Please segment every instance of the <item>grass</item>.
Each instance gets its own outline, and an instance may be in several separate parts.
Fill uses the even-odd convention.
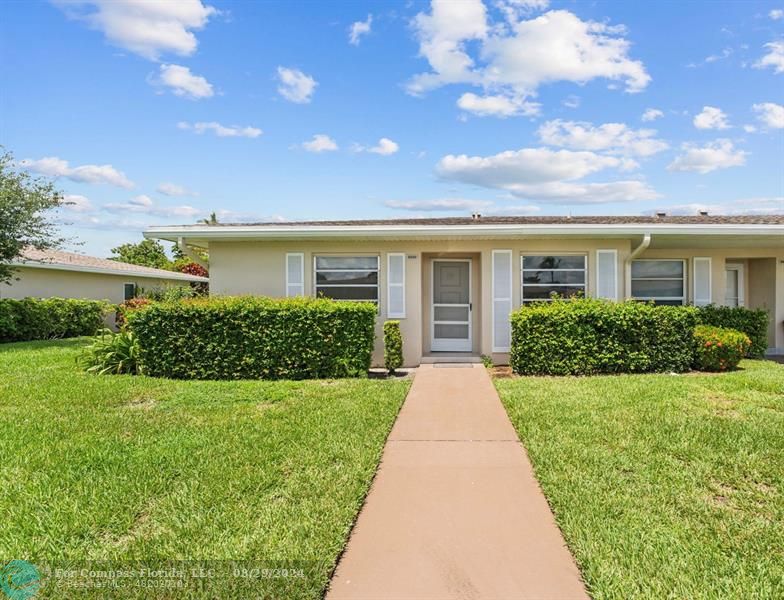
[[[161,565],[163,561],[243,561],[240,566],[297,567],[297,576],[265,578],[247,582],[200,582],[201,589],[171,591],[171,597],[228,597],[234,586],[249,585],[244,594],[234,591],[234,597],[320,598],[375,472],[384,443],[408,389],[408,381],[353,380],[285,382],[190,382],[126,376],[96,376],[80,373],[74,361],[84,342],[68,340],[1,345],[0,350],[0,484],[0,561],[23,558],[39,565],[122,564],[131,560]],[[40,597],[64,597],[46,584]]]
[[[639,375],[580,378],[516,378],[495,380],[500,396],[530,456],[539,481],[594,599],[664,598],[751,599],[784,597],[784,366],[764,361],[743,361],[740,370],[726,374]]]

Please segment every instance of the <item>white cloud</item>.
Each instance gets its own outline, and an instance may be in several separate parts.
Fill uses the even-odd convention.
[[[134,184],[122,173],[109,164],[103,165],[84,165],[76,167],[70,167],[68,161],[55,157],[46,157],[38,160],[27,159],[20,161],[20,165],[30,171],[51,177],[64,177],[78,183],[101,184],[107,184],[128,189],[133,188]]]
[[[183,130],[191,130],[198,134],[203,134],[209,130],[219,137],[234,137],[257,138],[263,134],[261,129],[249,126],[225,126],[216,122],[198,122],[194,123],[184,122],[178,122],[177,127]]]
[[[359,45],[362,36],[369,34],[371,31],[372,19],[372,15],[369,13],[366,21],[355,21],[349,28],[349,42],[353,45]]]
[[[204,98],[208,98],[214,96],[214,90],[212,85],[204,77],[192,74],[189,68],[180,65],[168,64],[161,64],[158,76],[149,80],[152,84],[169,88],[174,95],[194,100]]]
[[[302,143],[301,147],[309,152],[319,153],[327,151],[335,151],[339,149],[338,145],[332,138],[325,134],[315,134],[311,140]]]
[[[768,49],[768,53],[765,55],[757,62],[753,66],[760,69],[768,67],[773,68],[775,74],[784,73],[784,41],[775,41],[765,44],[764,47]]]
[[[643,182],[635,180],[604,183],[589,183],[575,181],[608,168],[621,170],[630,166],[628,159],[603,155],[586,151],[552,150],[545,148],[526,148],[516,151],[508,151],[487,157],[460,155],[447,155],[440,160],[436,168],[437,173],[442,178],[494,189],[503,189],[517,197],[561,204],[576,204],[644,200],[656,198],[658,194]]]
[[[597,126],[584,122],[564,121],[557,119],[543,123],[537,132],[541,141],[548,145],[564,147],[575,150],[605,151],[619,154],[639,156],[650,156],[668,148],[668,144],[662,140],[656,138],[656,131],[652,129],[644,129],[634,130],[621,123],[608,123]]]
[[[457,102],[458,107],[479,116],[494,116],[503,118],[517,115],[533,116],[539,114],[541,104],[527,101],[523,98],[503,95],[493,95],[479,96],[473,93],[469,92],[462,95]]]
[[[81,213],[89,212],[95,209],[94,207],[89,199],[82,195],[66,194],[63,199],[63,203],[62,207],[70,211]]]
[[[780,129],[784,128],[784,106],[775,103],[767,102],[766,103],[754,104],[752,108],[757,114],[757,118],[769,128]]]
[[[780,20],[784,18],[784,10],[780,9],[772,9],[769,13],[768,15],[770,19],[775,20]]]
[[[561,80],[582,84],[596,78],[605,78],[625,82],[627,92],[639,92],[651,81],[642,63],[628,58],[630,43],[623,37],[625,30],[621,27],[590,21],[583,21],[571,12],[563,10],[551,11],[532,19],[509,22],[505,25],[489,23],[486,6],[479,0],[452,2],[448,0],[433,0],[430,13],[419,13],[413,23],[420,46],[420,54],[430,63],[431,71],[414,76],[407,84],[407,91],[416,96],[446,84],[467,84],[484,87],[487,97],[503,97],[523,100],[535,95],[541,85]],[[508,116],[508,109],[494,112],[499,116]],[[476,42],[474,53],[468,42]]]
[[[138,195],[133,197],[126,203],[110,203],[103,205],[102,210],[112,213],[126,214],[130,213],[139,214],[145,214],[160,217],[178,217],[191,219],[204,214],[204,211],[187,205],[171,206],[158,206],[148,195]]]
[[[376,146],[371,147],[366,150],[371,153],[375,153],[381,155],[390,155],[396,153],[399,149],[399,145],[395,142],[388,138],[384,137],[380,138]]]
[[[163,182],[157,186],[156,191],[167,196],[174,197],[193,196],[198,195],[185,187],[171,182]]]
[[[647,108],[644,112],[641,118],[642,121],[647,122],[653,121],[664,116],[664,114],[661,110],[652,108]]]
[[[302,104],[310,102],[318,84],[312,77],[299,70],[279,66],[277,69],[278,77],[280,84],[277,89],[281,96],[292,102]]]
[[[218,13],[216,9],[197,0],[179,0],[175,2],[128,0],[55,0],[55,4],[65,11],[69,17],[85,21],[91,28],[101,31],[110,43],[151,60],[157,60],[162,53],[169,52],[184,56],[192,55],[197,48],[198,42],[192,30],[203,29],[210,17]]]
[[[683,144],[684,153],[676,158],[667,168],[670,171],[686,171],[704,174],[720,169],[745,165],[746,155],[745,151],[735,149],[732,142],[727,139],[719,139],[700,147],[690,144]]]
[[[694,126],[699,129],[726,129],[730,127],[727,121],[727,116],[720,108],[709,106],[704,106],[702,112],[696,115],[693,120]]]
[[[749,124],[747,124],[743,126],[743,130],[747,133],[754,133],[757,131],[757,127],[753,125]]]
[[[667,213],[675,215],[695,215],[702,211],[706,211],[711,215],[751,215],[784,214],[784,196],[777,197],[761,197],[736,200],[729,202],[705,204],[701,203],[691,203],[666,207]]]
[[[429,212],[463,212],[478,211],[490,208],[494,203],[489,201],[453,198],[446,198],[442,199],[405,201],[388,201],[384,202],[384,206],[398,210]]]
[[[571,95],[562,101],[562,103],[565,107],[574,109],[579,107],[581,103],[581,98],[576,95]]]

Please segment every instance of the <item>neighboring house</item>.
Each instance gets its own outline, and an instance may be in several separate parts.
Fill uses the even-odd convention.
[[[61,251],[27,249],[22,257],[11,264],[17,268],[10,285],[0,284],[0,298],[51,297],[97,299],[120,303],[134,296],[137,290],[189,285],[194,282],[208,282],[207,278],[136,265]]]
[[[400,319],[406,365],[415,365],[446,353],[490,354],[497,363],[507,361],[510,344],[509,313],[525,302],[548,299],[553,291],[565,295],[583,291],[587,296],[617,300],[632,298],[670,304],[722,304],[766,309],[770,313],[769,351],[784,354],[784,215],[731,217],[707,216],[679,217],[474,217],[450,218],[169,226],[151,227],[144,235],[210,251],[210,294],[226,295],[257,294],[272,296],[323,295],[335,298],[378,302],[380,315],[374,362],[382,362],[381,321]]]

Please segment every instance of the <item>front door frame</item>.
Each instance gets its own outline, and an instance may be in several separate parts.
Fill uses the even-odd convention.
[[[431,259],[430,272],[430,293],[429,297],[430,305],[430,348],[432,352],[471,352],[473,348],[473,289],[473,258],[439,258],[435,257]],[[457,340],[450,345],[450,341],[442,339],[437,342],[435,336],[435,311],[436,305],[434,301],[435,297],[435,266],[436,262],[462,262],[468,264],[468,317],[467,321],[468,329],[468,340]],[[439,321],[439,324],[464,324],[464,322],[445,322]],[[457,304],[451,306],[465,306]]]

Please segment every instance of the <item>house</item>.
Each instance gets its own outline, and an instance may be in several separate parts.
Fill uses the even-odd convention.
[[[588,296],[616,300],[634,298],[666,304],[721,304],[765,309],[770,313],[769,352],[784,354],[784,215],[754,216],[659,216],[650,217],[473,217],[206,225],[156,226],[145,232],[146,237],[179,243],[182,248],[208,248],[210,257],[210,293],[220,295],[260,294],[272,296],[321,295],[342,299],[377,302],[380,315],[374,361],[382,362],[381,323],[387,319],[400,319],[406,366],[433,361],[447,353],[471,358],[490,354],[497,363],[507,360],[510,347],[509,313],[524,303],[548,299],[553,292],[565,295],[581,292]]]
[[[208,283],[207,278],[77,254],[64,251],[27,249],[21,258],[11,263],[16,269],[15,278],[9,285],[0,284],[0,298],[48,297],[79,298],[106,300],[116,304],[133,297],[137,290],[189,285],[193,283]]]

